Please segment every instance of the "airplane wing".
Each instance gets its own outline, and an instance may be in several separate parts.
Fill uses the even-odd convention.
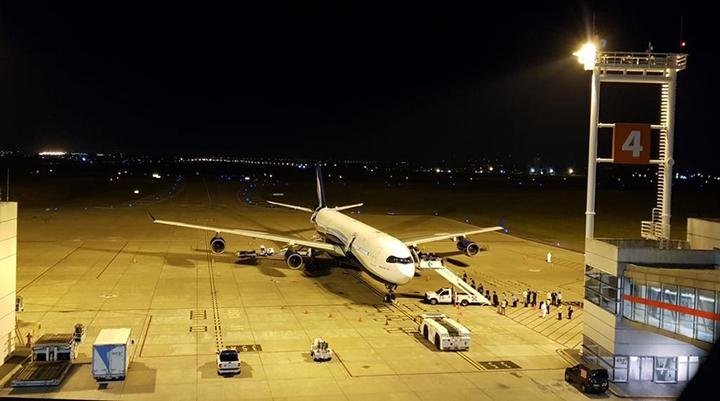
[[[232,234],[252,238],[263,239],[291,245],[295,245],[324,251],[338,255],[344,255],[342,248],[332,244],[321,242],[306,240],[265,232],[241,229],[217,227],[198,225],[180,222],[162,220],[156,219],[151,213],[150,215],[154,223],[189,228],[210,231],[220,233]]]
[[[455,233],[445,233],[429,236],[417,238],[407,239],[402,241],[408,246],[416,246],[419,244],[434,242],[448,239],[452,239],[460,237],[465,237],[469,235],[501,230],[504,228],[496,225],[495,227],[491,227]]]

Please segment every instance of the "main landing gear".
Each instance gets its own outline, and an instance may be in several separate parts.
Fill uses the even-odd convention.
[[[394,292],[398,285],[394,284],[386,284],[386,287],[388,291],[386,295],[384,297],[384,302],[387,303],[393,303],[394,305],[396,298]]]

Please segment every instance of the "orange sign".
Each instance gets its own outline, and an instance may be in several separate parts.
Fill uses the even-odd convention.
[[[612,157],[614,163],[623,164],[649,164],[651,143],[651,124],[627,123],[616,123],[613,132],[613,146]]]

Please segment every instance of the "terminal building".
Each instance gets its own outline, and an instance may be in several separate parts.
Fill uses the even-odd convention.
[[[674,130],[675,92],[677,73],[685,69],[688,56],[684,54],[609,52],[598,51],[591,45],[576,53],[587,70],[592,70],[585,255],[585,291],[582,358],[605,367],[613,384],[611,390],[630,396],[658,395],[676,396],[694,375],[720,336],[720,220],[690,218],[687,222],[686,240],[672,239],[670,232]],[[598,163],[657,165],[657,196],[650,220],[640,222],[640,235],[637,239],[599,238],[594,237],[596,169]],[[629,84],[660,85],[660,121],[652,123],[603,123],[600,119],[600,85],[607,82]],[[612,129],[612,156],[598,157],[598,129]],[[658,133],[654,143],[651,131]]]
[[[591,239],[585,245],[585,304],[583,357],[606,368],[615,383],[639,382],[680,383],[690,380],[720,335],[720,221],[688,219],[688,241],[668,241],[666,250],[660,247],[660,242],[651,240]],[[692,239],[702,237],[701,243]]]

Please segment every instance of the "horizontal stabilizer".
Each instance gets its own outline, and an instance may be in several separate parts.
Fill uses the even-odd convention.
[[[305,207],[287,204],[271,201],[266,201],[270,204],[288,208],[307,212],[311,213],[315,212],[313,210]]]
[[[361,207],[363,206],[363,203],[358,203],[356,204],[341,206],[334,207],[334,210],[340,211],[350,209]]]

